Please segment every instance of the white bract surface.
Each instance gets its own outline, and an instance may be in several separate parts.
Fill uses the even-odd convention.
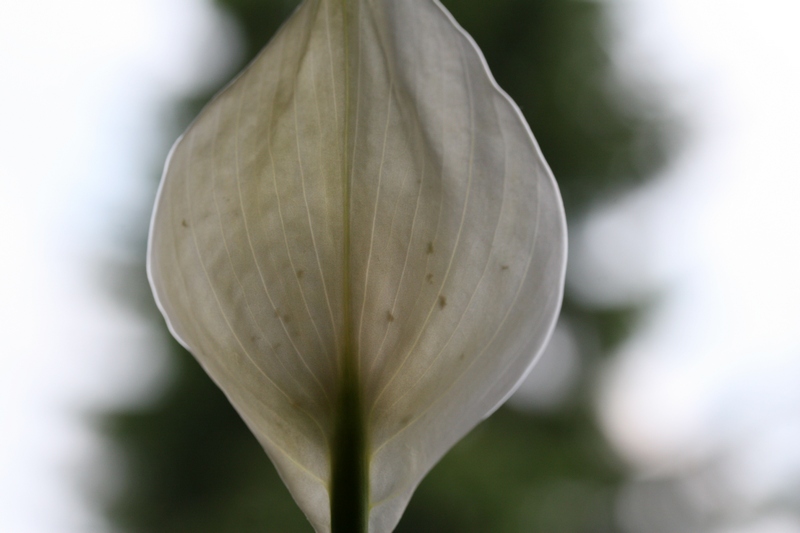
[[[154,293],[174,335],[191,351],[227,395],[270,456],[293,495],[318,532],[329,531],[332,446],[345,366],[354,367],[361,400],[369,469],[370,532],[392,531],[419,481],[453,444],[510,395],[547,341],[560,308],[566,257],[566,226],[558,188],[518,108],[496,85],[476,45],[436,1],[306,0],[249,67],[209,104],[172,149],[152,221],[148,266]]]

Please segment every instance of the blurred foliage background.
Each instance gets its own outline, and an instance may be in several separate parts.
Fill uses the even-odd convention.
[[[597,310],[571,298],[568,292],[562,315],[577,345],[580,360],[578,380],[564,400],[545,409],[502,408],[457,445],[423,481],[397,529],[398,533],[567,533],[597,533],[618,531],[614,516],[615,499],[629,472],[599,431],[593,407],[593,386],[606,358],[636,323],[637,306]],[[663,167],[670,153],[672,124],[657,102],[627,86],[614,69],[608,51],[613,36],[604,4],[596,1],[541,0],[452,0],[443,2],[482,49],[497,81],[521,107],[560,185],[570,223],[578,221],[594,206],[643,183]],[[150,295],[143,267],[147,222],[143,216],[131,245],[139,248],[140,263],[119,265],[113,288],[120,300],[136,308],[161,329],[172,367],[168,384],[146,405],[103,415],[100,424],[120,454],[123,470],[118,489],[101,496],[105,512],[116,528],[127,533],[288,533],[312,531],[266,456],[225,398],[188,353],[169,337]],[[219,7],[238,24],[244,48],[239,69],[261,49],[297,4],[297,0],[216,0]],[[172,126],[176,137],[215,91],[192,95],[174,105],[180,110]],[[153,169],[153,191],[159,172]]]

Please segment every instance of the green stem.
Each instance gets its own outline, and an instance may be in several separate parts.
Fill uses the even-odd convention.
[[[345,383],[349,382],[342,391],[338,424],[333,452],[331,504],[332,533],[368,533],[368,470],[366,460],[364,427],[363,427],[358,388],[352,385],[352,381],[346,379]]]
[[[345,118],[343,134],[343,198],[344,202],[343,219],[343,266],[344,322],[348,328],[343,340],[342,381],[332,454],[331,511],[331,533],[368,533],[369,500],[368,465],[366,454],[366,434],[361,403],[357,365],[353,350],[350,278],[350,206],[352,162],[348,158],[350,151],[350,125],[349,121],[351,105],[350,84],[350,58],[351,48],[348,27],[352,6],[348,0],[340,0],[344,22],[343,26],[345,89]]]

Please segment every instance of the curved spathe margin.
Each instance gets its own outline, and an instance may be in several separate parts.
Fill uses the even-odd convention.
[[[482,63],[486,75],[497,92],[503,97],[516,113],[546,170],[547,175],[557,196],[558,204],[560,208],[560,221],[564,238],[562,267],[559,278],[559,283],[562,288],[560,292],[553,316],[546,336],[539,350],[533,357],[529,365],[517,382],[499,402],[484,415],[484,419],[490,416],[510,398],[522,384],[528,376],[546,348],[550,341],[560,314],[564,296],[563,288],[565,284],[568,258],[568,242],[567,221],[559,186],[524,115],[518,105],[499,85],[493,75],[482,51],[470,34],[462,27],[439,0],[430,0],[437,6],[453,25],[471,45]]]
[[[172,335],[200,361],[262,443],[298,503],[320,533],[330,530],[330,510],[320,503],[331,490],[331,457],[336,455],[337,398],[344,387],[333,368],[344,366],[338,338],[356,338],[358,357],[372,357],[356,384],[370,389],[363,421],[376,444],[363,453],[377,474],[370,478],[372,532],[392,530],[421,478],[456,441],[512,394],[532,367],[552,333],[562,300],[567,248],[565,215],[557,185],[519,108],[497,84],[476,44],[437,0],[365,0],[349,6],[327,0],[307,0],[260,55],[206,107],[171,150],[156,199],[148,243],[148,277]],[[403,250],[413,250],[413,280],[404,282],[405,264],[398,279],[389,259],[378,273],[369,274],[374,242],[385,254],[399,251],[381,244],[391,238],[394,224],[379,204],[402,199],[405,209],[423,197],[423,186],[398,186],[403,171],[412,172],[422,158],[435,168],[418,231],[415,216],[397,239]],[[320,48],[320,14],[336,16],[335,50]],[[401,294],[401,287],[412,295],[402,301],[400,326],[385,308],[385,294]],[[320,172],[352,154],[351,173]],[[416,64],[437,41],[443,43],[440,56],[422,66]],[[349,117],[364,112],[363,132],[332,117]],[[320,299],[312,284],[323,288],[353,285]],[[355,214],[349,214],[352,200],[341,188],[359,195]],[[427,271],[438,274],[436,288],[422,281]],[[345,20],[357,27],[355,40],[348,40]],[[395,337],[384,353],[382,340],[390,330]],[[361,37],[369,64],[361,71]],[[331,53],[327,66],[313,63],[326,53]],[[280,343],[291,344],[295,354],[279,351]],[[547,233],[530,223],[540,215]],[[512,266],[508,274],[500,274],[500,260]],[[355,24],[356,10],[372,15]],[[358,60],[347,52],[349,44],[359,51]],[[446,64],[439,78],[427,75]],[[429,269],[428,257],[435,251],[439,254]],[[248,224],[265,234],[250,235]],[[359,83],[368,91],[359,101]],[[431,25],[412,29],[417,20]],[[329,75],[329,88],[318,82]],[[443,289],[450,298],[446,313]]]

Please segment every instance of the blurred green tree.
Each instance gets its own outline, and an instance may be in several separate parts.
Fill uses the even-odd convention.
[[[496,78],[523,110],[559,183],[570,222],[580,219],[594,203],[642,183],[663,165],[669,154],[669,121],[658,110],[658,103],[630,97],[615,73],[607,51],[610,37],[606,6],[597,1],[535,0],[451,0],[443,2],[481,47]],[[590,392],[598,364],[631,329],[636,308],[605,310],[591,309],[567,297],[562,314],[577,335],[581,360],[581,379],[567,400],[547,412],[523,412],[504,407],[477,428],[441,461],[421,484],[397,530],[401,533],[531,533],[595,533],[616,531],[613,512],[615,494],[626,476],[625,467],[604,439],[595,422]],[[104,415],[101,423],[125,462],[121,488],[103,503],[112,523],[126,533],[287,533],[312,531],[262,450],[222,394],[193,359],[175,342],[167,339],[173,371],[171,381],[148,405]],[[297,0],[217,0],[217,4],[238,22],[245,45],[244,64],[256,54],[295,7]],[[165,329],[150,296],[142,261],[127,266],[115,280],[120,296]],[[201,94],[185,99],[182,129],[212,94]],[[143,253],[147,222],[143,218],[137,246]]]

